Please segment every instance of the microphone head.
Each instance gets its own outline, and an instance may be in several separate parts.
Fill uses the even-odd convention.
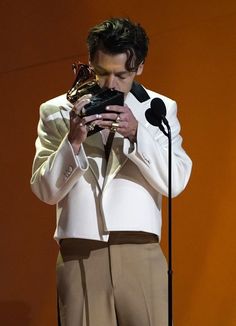
[[[163,100],[159,98],[154,98],[153,100],[152,98],[151,105],[151,109],[153,110],[153,114],[157,115],[156,116],[156,117],[160,117],[161,118],[166,116],[166,108],[165,104]]]
[[[151,102],[151,106],[150,108],[146,110],[145,114],[147,121],[151,124],[155,126],[160,126],[163,118],[165,117],[166,113],[166,107],[163,100],[159,98],[153,98]]]
[[[160,122],[160,120],[155,117],[151,108],[150,108],[146,110],[145,115],[146,118],[149,123],[154,126],[159,126]]]

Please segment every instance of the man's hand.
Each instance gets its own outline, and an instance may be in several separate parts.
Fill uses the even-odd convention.
[[[136,135],[137,131],[138,123],[132,112],[128,106],[127,105],[123,106],[113,105],[106,108],[106,109],[108,113],[105,113],[101,114],[101,116],[102,120],[96,121],[96,123],[99,127],[109,129],[114,129],[118,132],[125,137],[130,139],[133,142],[137,141],[136,140]]]
[[[84,117],[80,116],[81,111],[86,104],[90,103],[90,100],[92,96],[91,94],[87,94],[83,96],[74,104],[70,113],[70,130],[68,135],[68,139],[72,146],[75,153],[77,154],[79,151],[81,145],[85,140],[87,137],[88,131],[93,130],[96,125],[96,123],[100,118],[101,120],[101,115],[95,114],[97,115],[86,116]]]

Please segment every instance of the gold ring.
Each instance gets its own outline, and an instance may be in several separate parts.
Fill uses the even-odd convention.
[[[116,132],[117,128],[119,127],[119,123],[117,122],[113,122],[111,125],[111,129],[110,127],[111,132]]]

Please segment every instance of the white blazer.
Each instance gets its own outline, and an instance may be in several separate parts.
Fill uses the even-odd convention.
[[[101,132],[88,137],[81,147],[79,154],[75,155],[67,138],[69,126],[69,114],[71,107],[64,94],[41,105],[40,110],[40,119],[38,127],[38,137],[36,141],[36,153],[33,165],[33,172],[31,180],[31,186],[33,191],[39,199],[49,204],[57,204],[57,223],[54,237],[57,241],[63,238],[82,238],[108,241],[109,231],[120,230],[130,230],[151,232],[161,236],[161,201],[162,195],[168,195],[168,139],[158,128],[149,124],[145,117],[145,111],[150,107],[151,98],[160,97],[166,105],[168,119],[172,133],[172,191],[173,197],[178,195],[185,187],[190,177],[192,162],[182,147],[182,139],[180,135],[180,125],[176,115],[177,107],[175,101],[146,89],[150,98],[141,104],[130,92],[126,98],[125,102],[130,108],[138,121],[137,142],[133,143],[119,134],[115,134],[108,162],[106,162]]]

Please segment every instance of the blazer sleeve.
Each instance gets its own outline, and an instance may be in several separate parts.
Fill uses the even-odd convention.
[[[128,139],[125,139],[124,146],[124,152],[126,156],[136,164],[145,178],[157,191],[163,195],[168,196],[168,138],[156,127],[151,126],[147,121],[142,121],[138,123],[137,138],[137,142],[132,145]],[[176,196],[183,191],[187,184],[190,177],[192,165],[191,159],[188,156],[182,147],[182,138],[179,133],[180,131],[180,125],[177,116],[177,106],[176,102],[171,100],[166,106],[167,110],[167,119],[171,128],[172,140],[171,142],[172,146],[172,197]]]
[[[38,126],[38,136],[35,144],[36,148],[36,152],[33,164],[31,181],[30,181],[32,190],[39,199],[49,204],[55,204],[63,198],[64,198],[78,180],[78,179],[88,168],[88,162],[82,145],[78,155],[75,155],[67,137],[68,131],[60,113],[59,108],[54,105],[44,104],[40,106],[40,118]]]

